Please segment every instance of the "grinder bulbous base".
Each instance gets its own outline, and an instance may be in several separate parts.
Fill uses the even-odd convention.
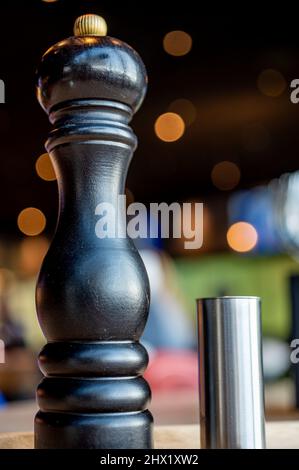
[[[39,449],[131,449],[139,448],[142,449],[149,449],[153,447],[152,436],[152,416],[148,410],[142,412],[98,414],[68,414],[51,412],[51,413],[39,411],[36,416],[35,421],[35,447]]]
[[[37,399],[40,410],[35,418],[35,447],[40,449],[47,448],[93,448],[97,449],[130,448],[152,448],[152,415],[146,410],[150,397],[150,389],[142,374],[147,365],[148,357],[146,350],[138,341],[108,341],[62,342],[47,343],[40,353],[39,360],[40,369],[45,375],[37,390]]]

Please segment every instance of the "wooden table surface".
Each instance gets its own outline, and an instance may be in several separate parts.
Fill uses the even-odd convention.
[[[178,449],[199,448],[199,427],[197,423],[198,419],[198,407],[197,403],[194,399],[194,394],[187,395],[183,394],[178,394],[170,400],[169,394],[160,395],[158,399],[154,400],[151,407],[154,415],[156,424],[154,429],[155,447],[163,449],[168,448]],[[35,401],[24,402],[11,404],[0,410],[0,448],[33,448],[33,421],[37,408]],[[266,426],[267,442],[267,448],[299,448],[299,421],[298,412],[290,414],[285,413],[281,416],[276,416],[281,419],[283,415],[285,420],[268,422]],[[169,409],[169,401],[174,404]]]
[[[155,448],[160,449],[195,449],[199,448],[199,427],[195,425],[183,425],[179,426],[155,426],[154,433]],[[299,421],[287,421],[285,422],[275,422],[267,423],[266,427],[267,441],[267,448],[282,449],[299,449]],[[0,449],[28,449],[33,448],[33,433],[0,433]]]

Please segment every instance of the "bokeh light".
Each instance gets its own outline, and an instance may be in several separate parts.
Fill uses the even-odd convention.
[[[256,246],[258,239],[258,235],[256,230],[254,226],[246,222],[237,222],[230,226],[227,232],[227,240],[229,247],[235,251],[245,253],[243,252],[248,252],[252,250]]]
[[[177,114],[178,114],[182,117],[184,121],[186,126],[190,125],[195,121],[197,112],[196,113],[196,108],[192,102],[190,100],[181,98],[183,99],[178,99],[172,102],[169,107],[168,110]]]
[[[166,34],[163,40],[163,46],[165,51],[169,54],[175,56],[182,56],[187,54],[191,50],[192,44],[192,39],[190,35],[184,31],[176,30],[177,31],[172,31]]]
[[[273,69],[267,69],[262,71],[259,76],[257,81],[257,85],[260,92],[267,96],[272,97],[278,97],[283,93],[287,86],[286,81],[282,74],[278,71]]]
[[[32,207],[28,207],[21,211],[18,217],[17,222],[18,227],[20,231],[26,235],[30,236],[34,236],[38,235],[45,229],[46,223],[46,218],[42,211],[36,208]]]
[[[238,167],[235,163],[228,161],[223,161],[216,164],[213,168],[211,174],[211,178],[213,183],[218,189],[223,190],[230,190],[234,188],[238,185],[241,176],[240,171]]]
[[[53,165],[49,156],[48,153],[44,153],[37,159],[35,167],[37,173],[40,178],[46,181],[51,181],[56,180],[56,175],[54,170]]]
[[[166,142],[173,142],[181,138],[184,133],[185,129],[185,124],[181,116],[175,113],[169,112],[163,114],[158,117],[155,123],[155,132],[158,137],[162,140]]]

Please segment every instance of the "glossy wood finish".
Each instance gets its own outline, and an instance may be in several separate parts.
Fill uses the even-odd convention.
[[[130,46],[119,40],[111,37],[83,36],[73,36],[54,45],[44,55],[39,66],[37,79],[38,83],[37,93],[40,103],[47,112],[54,107],[65,101],[80,99],[91,99],[91,98],[112,100],[126,104],[135,112],[141,104],[146,93],[147,77],[144,65],[138,54]]]
[[[151,390],[142,376],[148,361],[147,353],[139,341],[147,319],[150,295],[147,274],[138,252],[129,238],[97,238],[94,228],[99,218],[94,211],[100,202],[110,202],[116,207],[118,195],[124,193],[127,170],[136,144],[136,138],[128,124],[133,114],[140,105],[145,94],[147,81],[144,65],[135,51],[121,41],[107,37],[70,37],[55,45],[44,55],[37,73],[37,96],[54,127],[46,144],[57,174],[60,206],[56,233],[42,266],[38,281],[36,294],[38,319],[48,342],[39,355],[40,367],[45,376],[37,391],[37,398],[40,409],[35,419],[35,447],[40,448],[150,448],[152,444],[152,418],[147,408]]]

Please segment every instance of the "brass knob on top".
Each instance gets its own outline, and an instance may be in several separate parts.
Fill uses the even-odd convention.
[[[80,16],[76,20],[74,26],[74,36],[106,36],[107,32],[107,25],[105,20],[101,16],[93,14],[88,14]]]

